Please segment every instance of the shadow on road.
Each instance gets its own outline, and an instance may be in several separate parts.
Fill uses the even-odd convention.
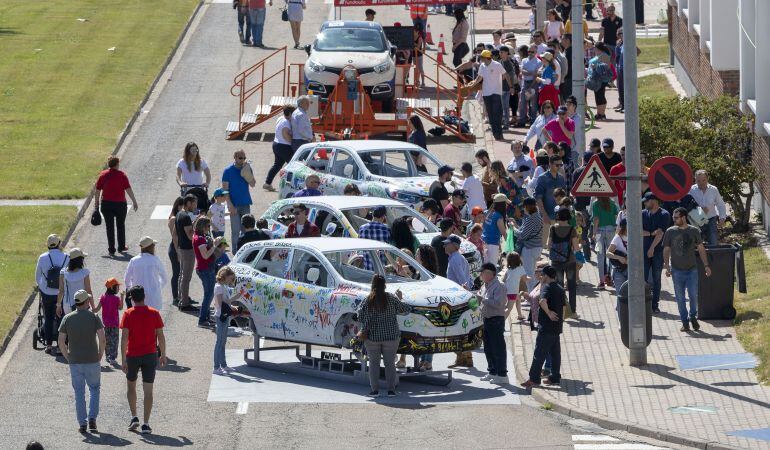
[[[84,434],[84,438],[83,442],[93,445],[97,445],[112,446],[118,447],[127,446],[132,444],[132,442],[127,440],[108,433],[100,432],[96,434]]]
[[[179,447],[193,445],[192,441],[186,437],[180,435],[179,438],[154,434],[142,434],[140,440],[145,443],[152,445],[155,445],[167,447]]]

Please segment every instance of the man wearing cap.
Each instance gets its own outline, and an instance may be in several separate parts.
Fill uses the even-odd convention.
[[[663,247],[661,244],[666,230],[671,226],[672,222],[670,214],[660,206],[658,198],[651,192],[647,192],[644,197],[645,207],[642,212],[642,216],[644,263],[644,272],[645,280],[652,283],[652,310],[656,313],[660,313],[659,304],[661,285],[661,278],[663,267]]]
[[[486,209],[486,203],[481,182],[473,173],[473,168],[471,162],[466,162],[461,165],[461,171],[463,176],[463,180],[461,186],[467,197],[467,201],[469,208],[481,207],[482,209]]]
[[[543,128],[545,138],[558,144],[565,141],[571,147],[575,129],[575,122],[567,116],[567,106],[562,105],[557,108],[557,118],[550,121]]]
[[[367,8],[365,11],[365,21],[368,21],[373,22],[375,19],[376,11],[370,8]]]
[[[503,88],[502,79],[505,74],[505,70],[499,62],[492,60],[492,52],[488,50],[483,50],[480,55],[482,64],[479,67],[477,78],[483,80],[481,91],[487,116],[493,136],[497,140],[503,140],[502,129],[502,98]]]
[[[44,318],[43,336],[45,343],[45,352],[49,354],[53,351],[52,343],[56,341],[56,306],[59,289],[59,278],[61,270],[67,264],[67,256],[61,250],[61,240],[59,236],[55,234],[50,234],[47,239],[47,251],[40,255],[37,262],[35,274],[36,283],[40,292]]]
[[[130,260],[126,269],[125,278],[125,286],[128,289],[134,286],[143,286],[145,293],[145,304],[160,311],[163,307],[162,294],[162,289],[168,282],[168,278],[163,265],[160,260],[154,253],[157,241],[148,236],[144,236],[139,242],[140,254],[134,257]]]
[[[437,275],[444,277],[447,277],[448,261],[448,256],[445,250],[443,242],[455,231],[454,220],[447,218],[442,218],[438,225],[441,233],[433,238],[430,245],[434,248],[437,257],[438,269]]]
[[[517,247],[521,249],[520,254],[523,266],[529,279],[527,282],[528,291],[532,289],[536,283],[534,276],[535,267],[543,246],[543,229],[544,227],[543,216],[538,209],[537,201],[530,197],[523,200],[522,204],[524,208],[525,215],[523,216],[521,226],[513,229],[517,240]]]
[[[444,184],[452,180],[454,168],[448,165],[444,165],[438,168],[438,179],[432,183],[429,189],[429,197],[433,199],[441,206],[442,210],[450,203],[449,193]]]
[[[75,310],[64,316],[60,325],[58,339],[59,348],[69,365],[72,386],[74,391],[76,415],[80,432],[85,434],[87,426],[90,432],[94,433],[98,432],[96,422],[99,411],[100,389],[100,361],[105,352],[106,340],[102,323],[99,317],[89,310],[89,304],[92,296],[82,289],[74,293],[75,305]],[[89,388],[90,398],[88,413],[86,410],[85,391],[86,384]]]
[[[539,307],[538,316],[538,330],[532,364],[529,373],[529,379],[521,385],[527,389],[541,384],[541,370],[546,359],[549,355],[552,363],[549,378],[542,383],[547,385],[560,384],[561,377],[560,368],[561,359],[560,346],[560,337],[563,327],[563,311],[565,303],[565,291],[556,281],[557,271],[551,266],[545,266],[542,271],[543,284],[538,302]]]
[[[231,236],[231,242],[237,243],[240,235],[240,222],[243,215],[250,213],[250,208],[252,201],[249,191],[249,187],[253,187],[257,184],[250,166],[246,161],[246,155],[244,149],[240,149],[233,153],[234,162],[224,170],[222,177],[222,189],[229,192],[227,203],[230,214]]]
[[[467,195],[463,189],[455,189],[451,196],[451,202],[444,208],[443,217],[452,219],[457,231],[461,232],[464,227],[461,211],[467,201]]]
[[[601,148],[602,146],[602,151],[599,155],[599,158],[607,173],[609,173],[612,167],[622,162],[622,158],[618,153],[614,152],[614,140],[611,138],[606,138],[602,140]]]
[[[320,229],[312,222],[308,220],[308,208],[303,204],[295,204],[293,207],[293,213],[295,217],[295,220],[289,224],[285,237],[287,238],[308,237],[320,237]]]
[[[484,263],[481,268],[480,277],[483,283],[479,293],[481,297],[481,310],[484,321],[484,331],[483,336],[485,357],[487,361],[488,374],[481,379],[496,384],[505,384],[509,382],[507,374],[507,354],[504,334],[505,328],[505,310],[508,302],[505,287],[498,279],[496,266],[492,263]]]
[[[549,225],[550,221],[555,218],[555,212],[556,202],[553,193],[554,189],[558,188],[567,189],[568,187],[564,177],[559,173],[564,165],[562,160],[559,156],[553,155],[549,158],[549,170],[538,177],[535,192],[535,198],[543,216],[544,225]]]

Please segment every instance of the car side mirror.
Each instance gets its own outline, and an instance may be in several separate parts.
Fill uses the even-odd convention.
[[[308,56],[310,56],[311,50],[311,46],[310,44],[306,44],[304,47],[304,49]]]
[[[391,56],[395,56],[397,51],[397,47],[392,45],[390,47],[390,54]]]
[[[350,178],[353,174],[354,168],[352,164],[348,164],[344,166],[343,171],[343,175],[348,178]]]
[[[335,231],[336,231],[337,227],[336,223],[331,222],[329,223],[328,223],[325,229],[325,234],[328,236],[332,236]]]
[[[308,270],[306,277],[307,281],[311,283],[311,284],[315,284],[318,280],[320,276],[320,271],[317,267],[313,267],[309,269]]]

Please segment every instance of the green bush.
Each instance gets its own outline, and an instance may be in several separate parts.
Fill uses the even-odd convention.
[[[734,222],[733,229],[740,232],[748,229],[751,199],[754,193],[753,182],[758,178],[758,172],[752,163],[751,154],[752,133],[746,117],[738,109],[738,98],[724,95],[713,100],[700,96],[689,98],[646,98],[640,100],[640,146],[649,163],[663,156],[677,156],[687,161],[693,170],[706,169],[709,174],[710,183],[718,187],[722,196],[732,209]]]

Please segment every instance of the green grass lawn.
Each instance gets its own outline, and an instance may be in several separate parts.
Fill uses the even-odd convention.
[[[85,196],[122,130],[142,99],[182,31],[198,0],[133,0],[118,2],[83,0],[32,2],[25,0],[3,0],[0,4],[0,151],[3,160],[0,166],[0,198],[81,198]]]
[[[637,47],[641,50],[641,54],[637,57],[637,64],[638,70],[643,70],[660,67],[660,63],[668,63],[670,60],[668,37],[660,37],[658,38],[641,38],[637,39]]]
[[[761,382],[765,384],[770,383],[770,262],[761,247],[747,248],[744,253],[747,282],[747,294],[741,294],[736,292],[735,305],[737,312],[736,323],[737,335],[744,348],[758,357],[760,364],[756,371]]]
[[[654,74],[638,78],[638,93],[639,99],[647,98],[657,98],[676,97],[677,95],[673,88],[672,88],[665,75],[659,74]]]
[[[58,206],[32,207],[4,207],[0,207],[0,233],[4,238],[4,243],[0,248],[0,290],[3,294],[3,299],[0,303],[0,342],[4,337],[20,311],[23,303],[34,284],[34,272],[38,256],[45,251],[46,237],[53,232],[63,237],[77,214],[76,207]]]

